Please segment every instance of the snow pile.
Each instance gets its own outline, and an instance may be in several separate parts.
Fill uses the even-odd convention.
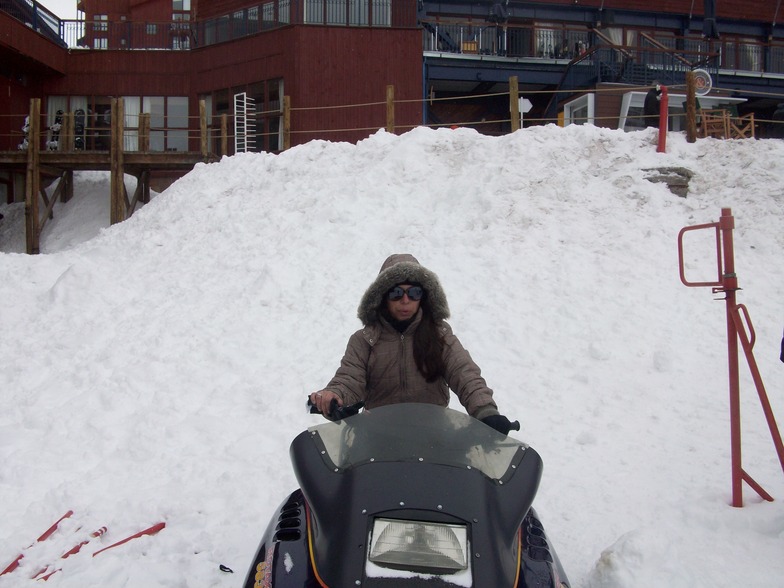
[[[745,485],[746,508],[731,508],[725,307],[708,288],[687,289],[678,278],[677,234],[682,227],[716,221],[725,206],[735,214],[736,268],[756,334],[755,351],[775,413],[784,420],[784,367],[778,359],[782,325],[784,181],[784,142],[686,140],[671,133],[666,154],[656,154],[654,130],[629,133],[589,127],[546,126],[492,139],[468,130],[414,130],[401,136],[380,132],[356,145],[315,141],[278,155],[246,154],[199,166],[123,223],[107,229],[109,181],[77,173],[75,199],[56,208],[44,231],[41,256],[24,256],[23,205],[0,206],[0,298],[0,388],[5,405],[0,417],[0,571],[68,509],[75,513],[50,540],[28,549],[17,570],[0,578],[0,588],[39,585],[29,579],[83,535],[106,525],[109,530],[60,564],[47,586],[238,587],[274,508],[297,486],[288,462],[288,445],[296,434],[319,419],[304,413],[305,394],[326,384],[336,368],[350,334],[359,327],[356,306],[388,253],[411,252],[441,277],[453,315],[450,324],[482,368],[502,412],[523,424],[517,437],[534,446],[546,462],[536,505],[575,588],[777,585],[784,583],[784,476],[747,369],[742,362],[743,466],[778,501],[763,502]],[[715,245],[712,231],[694,231],[685,239],[687,277],[694,281],[716,279]],[[686,199],[647,179],[651,168],[678,166],[694,173]],[[93,551],[162,521],[165,530],[91,557]]]

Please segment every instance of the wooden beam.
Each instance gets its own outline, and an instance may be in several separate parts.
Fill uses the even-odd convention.
[[[68,112],[63,114],[63,119],[58,146],[58,151],[73,151],[74,145],[74,117],[72,112]]]
[[[199,113],[200,135],[200,150],[202,157],[207,160],[209,153],[208,128],[207,123],[206,102],[203,100],[199,100]]]
[[[27,254],[40,254],[40,236],[38,198],[40,190],[39,157],[40,111],[41,106],[39,98],[31,99],[29,120],[25,196],[26,244]]]
[[[517,76],[511,76],[509,79],[509,99],[511,123],[511,131],[513,132],[520,129],[519,95],[519,85]]]
[[[290,115],[291,111],[290,96],[284,94],[283,101],[283,150],[288,150],[291,146],[291,124]]]
[[[149,152],[150,148],[150,113],[141,113],[139,119],[139,151],[143,153]]]
[[[124,121],[124,102],[122,98],[113,98],[111,104],[111,131],[110,154],[110,180],[111,190],[110,213],[110,223],[114,225],[125,220],[127,211],[127,195],[124,184],[123,147]]]
[[[228,120],[226,114],[222,114],[220,119],[221,131],[221,140],[220,138],[221,146],[221,156],[228,155]]]
[[[394,85],[387,85],[386,90],[386,131],[389,133],[395,133],[395,124],[394,89]]]
[[[687,142],[692,143],[696,142],[697,134],[697,127],[696,120],[697,116],[696,109],[696,85],[695,76],[693,71],[686,72],[686,85],[687,89],[686,96],[686,134]]]
[[[138,202],[142,200],[143,196],[143,184],[141,179],[141,175],[136,176],[137,182],[136,188],[134,192],[133,198],[128,207],[129,211],[129,215],[133,214],[135,207]]]

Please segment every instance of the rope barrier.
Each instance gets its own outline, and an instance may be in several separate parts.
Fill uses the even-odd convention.
[[[455,103],[501,96],[509,96],[509,91],[488,93],[440,97],[433,96],[411,99],[400,99],[325,106],[290,107],[288,112],[304,112],[352,109],[403,104],[414,104]],[[463,120],[428,124],[394,125],[401,130],[424,126],[432,128],[451,127],[456,125],[475,127],[512,123],[511,118],[471,121]],[[290,135],[314,135],[330,133],[362,133],[386,127],[381,125],[350,128],[290,130]],[[621,94],[632,91],[646,91],[653,86],[618,85],[610,87],[599,87],[585,90],[595,94]],[[184,130],[186,140],[191,141],[200,137],[200,131],[182,127],[156,126],[149,130],[165,133],[179,132],[181,138]],[[571,117],[571,121],[577,123],[611,121],[618,121],[619,115]],[[106,127],[86,126],[85,130],[91,139],[107,139],[111,128]],[[253,113],[257,122],[263,124],[266,119],[276,119],[283,114],[283,108]],[[539,117],[525,116],[525,122],[531,124],[558,123],[559,117]],[[744,90],[743,94],[784,99],[784,93],[762,91]],[[220,128],[217,123],[224,114],[211,114],[208,129],[211,138],[215,138],[215,132]],[[550,95],[564,93],[560,90],[525,90],[519,96]],[[267,132],[263,130],[249,135],[258,138],[281,136],[281,130]],[[0,134],[0,137],[11,137],[14,141],[22,139],[25,135],[24,131],[12,129],[10,133]],[[767,118],[755,118],[755,123],[769,125],[782,125],[784,121]],[[30,113],[20,114],[0,114],[1,118],[11,118],[23,121]],[[658,115],[635,114],[626,118],[633,120],[644,121]],[[714,87],[715,92],[731,94],[739,92],[738,88]],[[125,126],[126,137],[134,138],[133,133],[138,133],[138,127]],[[47,125],[41,123],[39,136],[45,138],[51,132]],[[143,113],[126,114],[125,121],[141,120]],[[199,115],[184,115],[170,118],[191,120],[200,119]],[[685,117],[686,113],[675,112],[669,115],[672,119]],[[45,123],[49,120],[51,113],[41,113],[41,120]],[[686,86],[676,85],[669,89],[682,89]]]

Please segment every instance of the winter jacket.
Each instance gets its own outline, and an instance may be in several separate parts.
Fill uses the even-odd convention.
[[[449,314],[445,295],[436,276],[421,266],[412,255],[392,255],[384,264],[379,275],[364,294],[357,313],[365,326],[350,337],[341,365],[334,377],[325,388],[339,395],[347,406],[363,400],[368,408],[403,402],[421,402],[447,406],[449,402],[449,389],[453,390],[469,414],[479,419],[498,413],[492,392],[481,375],[481,371],[445,321]],[[413,335],[423,319],[421,307],[411,323],[401,334],[378,311],[388,290],[399,283],[419,283],[427,292],[432,312],[444,339],[445,375],[434,382],[428,382],[416,366],[413,354]]]

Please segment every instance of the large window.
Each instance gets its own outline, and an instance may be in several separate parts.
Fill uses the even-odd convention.
[[[391,0],[304,0],[304,22],[310,24],[321,24],[349,26],[367,26],[371,21],[372,13],[372,26],[391,26]]]
[[[140,115],[147,112],[150,116],[150,151],[188,151],[189,106],[187,97],[139,96],[124,96],[124,132],[123,143],[125,151],[138,151],[139,145]],[[49,96],[46,101],[47,125],[49,133],[46,141],[54,141],[57,136],[52,128],[57,122],[58,117],[70,113],[74,118],[74,133],[79,139],[78,149],[91,150],[109,150],[111,146],[111,132],[112,98],[107,96]],[[71,149],[75,146],[58,146],[53,145],[49,148]]]
[[[255,109],[255,118],[254,123],[255,134],[250,142],[254,151],[263,151],[276,152],[280,150],[282,145],[282,97],[284,92],[282,79],[277,78],[235,87],[217,90],[210,94],[200,95],[199,99],[204,100],[208,110],[208,124],[212,130],[211,135],[212,139],[211,150],[216,153],[220,152],[218,143],[221,115],[228,115],[227,125],[230,134],[233,127],[234,95],[245,92],[248,98],[252,99]],[[233,140],[229,140],[229,145],[233,145]]]
[[[157,97],[143,97],[143,111],[150,114],[150,151],[188,151],[188,102],[187,97]]]

